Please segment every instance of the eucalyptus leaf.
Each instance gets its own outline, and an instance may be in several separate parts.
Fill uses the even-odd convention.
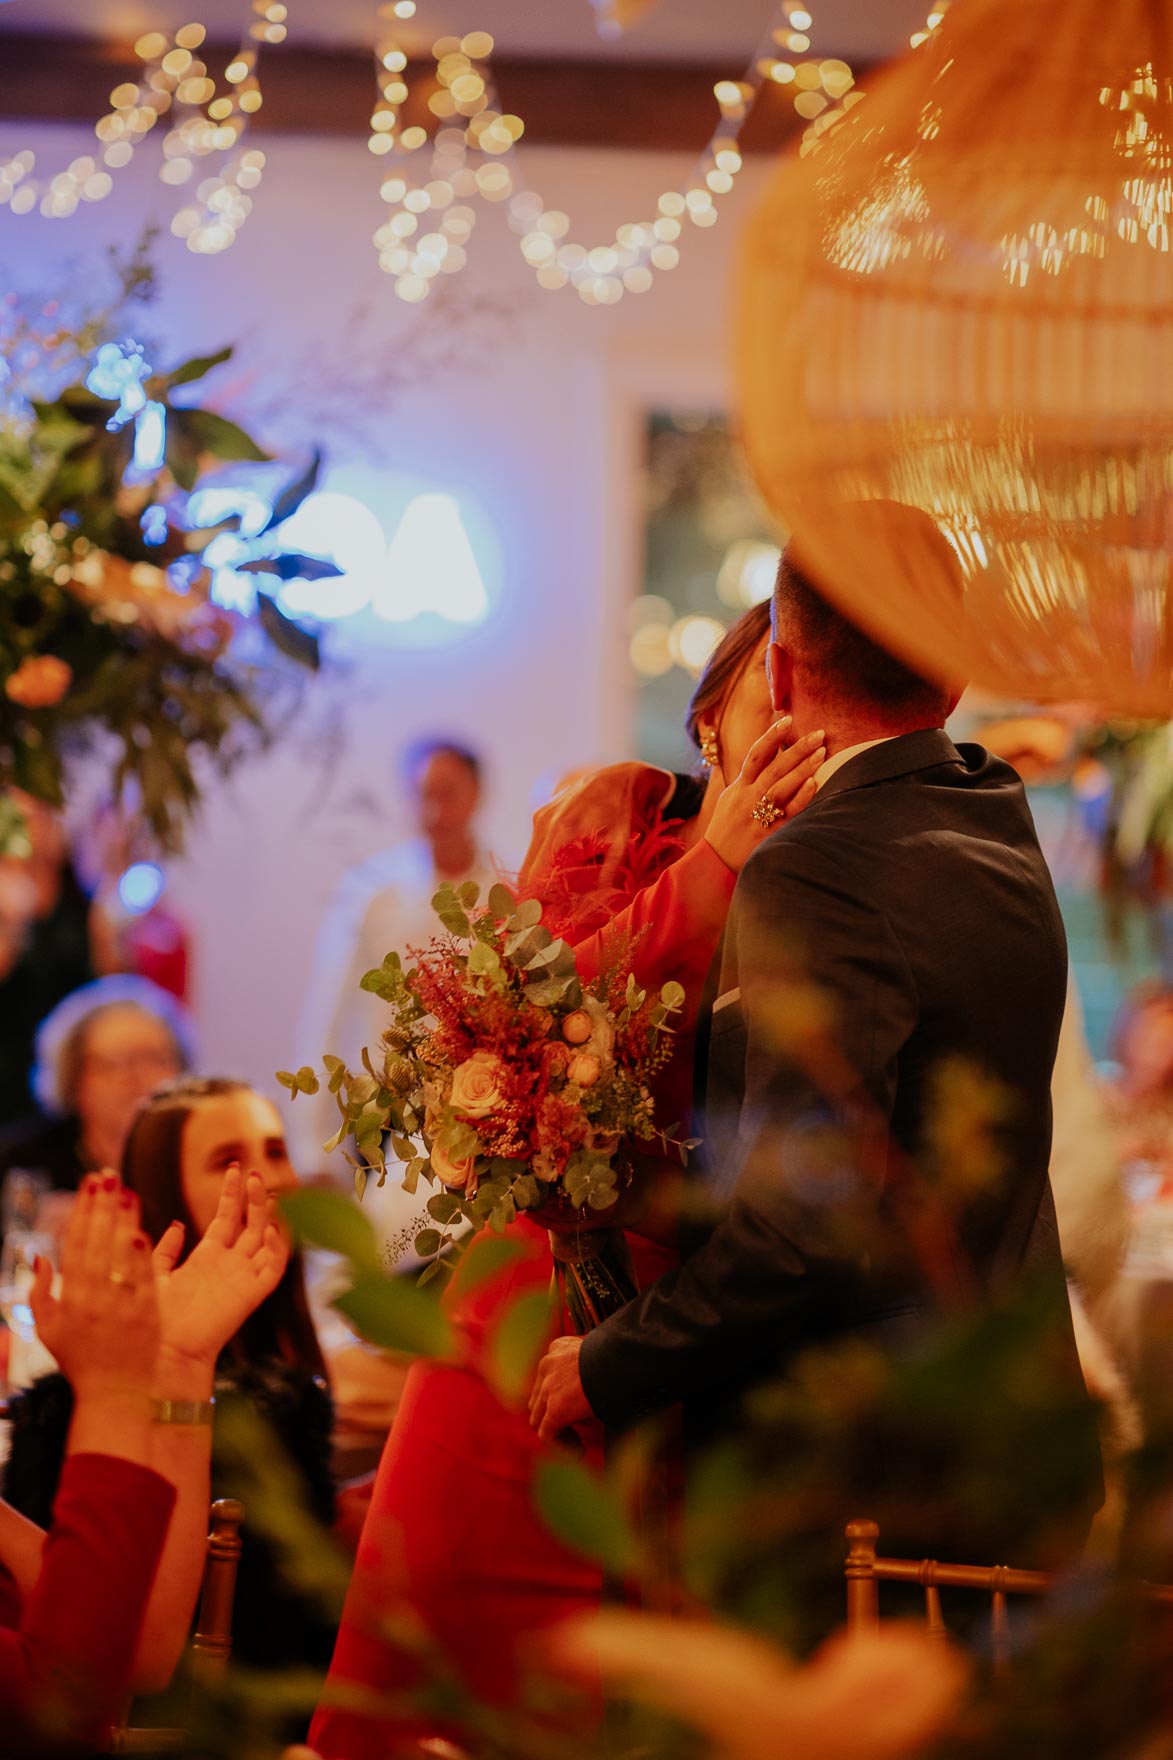
[[[443,1225],[447,1225],[462,1213],[463,1206],[461,1200],[447,1191],[436,1194],[427,1201],[426,1209],[429,1215]]]
[[[527,899],[520,902],[506,926],[511,933],[518,933],[535,927],[540,923],[542,906],[537,899]]]
[[[488,909],[497,920],[507,922],[514,914],[516,907],[514,896],[506,886],[498,882],[491,887],[488,896]]]
[[[427,1228],[422,1230],[416,1235],[414,1243],[416,1253],[422,1258],[430,1258],[440,1250],[443,1238],[440,1231],[435,1228]]]
[[[476,881],[468,880],[459,885],[456,889],[457,896],[466,910],[471,911],[477,906],[480,896],[480,886]]]
[[[468,939],[471,935],[471,927],[468,916],[458,897],[456,890],[450,885],[443,885],[432,898],[432,905],[443,926],[451,934],[459,939]]]

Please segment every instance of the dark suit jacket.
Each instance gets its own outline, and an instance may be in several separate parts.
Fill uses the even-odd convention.
[[[956,747],[942,730],[923,730],[872,747],[833,772],[808,810],[769,837],[747,862],[734,895],[711,1022],[704,1121],[712,1176],[728,1208],[701,1246],[668,1276],[584,1339],[580,1361],[586,1397],[607,1426],[620,1429],[680,1400],[694,1432],[722,1431],[745,1390],[811,1345],[862,1332],[882,1342],[915,1337],[921,1320],[956,1301],[1012,1296],[1032,1278],[1051,1286],[1067,1375],[1079,1377],[1049,1185],[1050,1079],[1065,1000],[1066,950],[1060,915],[1021,784],[1012,770],[977,746]],[[933,1123],[950,1070],[972,1096],[978,1071],[1000,1116],[991,1138],[999,1165],[983,1185],[956,1191],[957,1159],[948,1144],[934,1152]]]

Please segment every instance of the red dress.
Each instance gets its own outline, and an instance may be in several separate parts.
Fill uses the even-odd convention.
[[[549,1453],[529,1425],[526,1407],[505,1407],[478,1369],[495,1325],[520,1294],[550,1287],[552,1263],[547,1232],[522,1216],[508,1231],[525,1248],[522,1256],[462,1303],[457,1319],[465,1348],[462,1364],[414,1364],[376,1478],[323,1700],[310,1727],[309,1744],[328,1760],[382,1760],[438,1726],[438,1719],[406,1714],[363,1715],[329,1705],[332,1690],[402,1694],[422,1677],[409,1645],[393,1647],[385,1635],[389,1619],[411,1631],[487,1705],[516,1703],[536,1642],[549,1627],[600,1604],[600,1570],[553,1538],[534,1506],[532,1491],[537,1464]],[[688,1000],[672,1063],[657,1082],[658,1117],[666,1124],[687,1118],[691,1087],[692,1045],[699,996],[727,914],[735,878],[705,840],[698,841],[595,933],[574,941],[578,970],[585,979],[597,973],[615,933],[639,937],[634,958],[640,981],[652,989],[674,977],[684,985]],[[671,1266],[676,1254],[648,1239],[628,1235],[641,1288]],[[598,785],[616,773],[604,772],[576,790],[578,808],[602,825],[618,823]],[[664,774],[641,765],[615,768],[654,779],[662,801]],[[522,889],[537,866],[532,849],[522,873]],[[660,829],[654,812],[642,827],[654,838]],[[546,842],[558,842],[559,826],[555,818]],[[575,829],[563,813],[561,830]],[[592,1448],[601,1455],[601,1431]]]
[[[102,1454],[75,1454],[65,1461],[37,1582],[25,1600],[10,1574],[0,1564],[0,1706],[3,1716],[4,1754],[97,1750],[124,1713],[145,1612],[175,1503],[174,1487],[152,1470]]]

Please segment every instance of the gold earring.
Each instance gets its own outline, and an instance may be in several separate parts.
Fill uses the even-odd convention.
[[[702,733],[700,741],[700,756],[703,766],[710,771],[720,764],[720,747],[717,733],[713,728]]]

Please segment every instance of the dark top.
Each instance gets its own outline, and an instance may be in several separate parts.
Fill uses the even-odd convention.
[[[952,1299],[1002,1300],[1041,1280],[1054,1307],[1058,1372],[1075,1398],[1083,1399],[1049,1184],[1050,1079],[1066,995],[1066,948],[1059,911],[1021,784],[1013,770],[975,745],[957,748],[942,730],[924,730],[874,746],[833,773],[809,808],[771,835],[746,862],[734,894],[710,1022],[705,1103],[709,1185],[723,1203],[721,1218],[685,1263],[584,1339],[580,1360],[584,1389],[597,1415],[618,1428],[681,1400],[694,1437],[725,1432],[745,1392],[813,1344],[861,1334],[893,1350]],[[943,1067],[961,1060],[995,1080],[1005,1106],[997,1137],[1001,1173],[979,1191],[948,1191],[949,1168],[933,1159],[929,1128]],[[939,1196],[953,1235],[929,1272],[907,1225],[918,1180]],[[828,1007],[826,1032],[807,1030]]]
[[[75,1191],[84,1175],[90,1170],[83,1165],[80,1122],[75,1116],[55,1117],[36,1114],[0,1130],[0,1180],[12,1168],[44,1173],[52,1190]]]
[[[327,1667],[336,1624],[315,1602],[291,1586],[281,1569],[278,1553],[249,1518],[251,1497],[239,1467],[221,1445],[219,1430],[234,1401],[244,1402],[267,1426],[292,1473],[293,1492],[322,1526],[330,1527],[334,1516],[334,1489],[329,1469],[332,1404],[325,1382],[306,1371],[276,1361],[216,1375],[217,1429],[213,1445],[212,1496],[241,1496],[246,1512],[233,1616],[233,1658],[255,1668]],[[63,1374],[53,1373],[40,1379],[10,1401],[11,1451],[4,1467],[0,1492],[21,1514],[47,1528],[59,1482],[73,1403],[72,1390]],[[262,1477],[266,1496],[275,1496],[272,1482]]]
[[[64,997],[93,979],[88,936],[89,900],[69,863],[64,869],[58,901],[50,915],[34,924],[26,952],[0,986],[0,1126],[27,1116],[32,1100],[30,1085],[36,1031],[44,1019]]]

